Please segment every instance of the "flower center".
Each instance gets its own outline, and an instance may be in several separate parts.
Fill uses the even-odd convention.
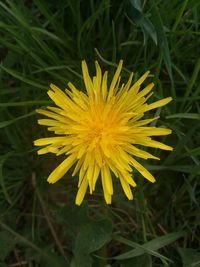
[[[105,127],[103,123],[97,122],[95,123],[90,127],[92,128],[91,131],[90,135],[91,139],[97,139],[101,140],[103,136],[104,134],[105,136]]]

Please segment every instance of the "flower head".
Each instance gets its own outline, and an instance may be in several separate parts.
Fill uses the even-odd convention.
[[[168,97],[150,104],[146,103],[149,98],[152,94],[153,83],[148,84],[144,89],[140,90],[141,85],[148,76],[149,70],[138,80],[132,85],[133,72],[130,76],[126,84],[120,84],[120,74],[123,62],[122,59],[119,64],[109,87],[107,81],[107,71],[103,74],[97,61],[95,62],[96,74],[92,79],[89,75],[86,62],[82,60],[82,67],[83,77],[87,93],[78,90],[72,83],[68,83],[68,89],[64,92],[51,83],[48,94],[57,107],[47,107],[47,109],[38,109],[37,112],[50,118],[47,119],[39,119],[38,124],[48,126],[48,130],[55,133],[56,137],[52,137],[39,139],[33,143],[37,146],[46,146],[38,150],[38,154],[53,153],[57,155],[65,154],[66,158],[48,177],[48,183],[54,183],[61,179],[70,168],[74,165],[72,176],[76,175],[79,171],[78,192],[76,198],[76,204],[80,205],[84,197],[88,187],[91,194],[95,190],[95,186],[98,178],[101,179],[105,201],[110,205],[113,193],[113,185],[112,176],[115,176],[119,180],[127,198],[131,200],[133,197],[131,188],[136,186],[132,173],[132,167],[136,169],[141,175],[151,182],[155,181],[154,177],[134,158],[137,157],[144,159],[160,159],[136,146],[139,145],[167,150],[172,150],[171,147],[154,140],[150,137],[155,136],[167,135],[171,133],[171,129],[152,127],[147,125],[158,118],[142,119],[145,113],[150,110],[163,106],[170,102],[172,98]]]

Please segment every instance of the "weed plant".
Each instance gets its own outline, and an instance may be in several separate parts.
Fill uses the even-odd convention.
[[[199,181],[200,167],[200,75],[200,2],[195,0],[188,1],[132,0],[117,1],[105,0],[97,1],[75,0],[5,0],[0,2],[0,55],[1,59],[0,72],[0,220],[0,266],[59,267],[67,266],[76,267],[140,267],[181,266],[185,267],[200,266],[200,185]],[[133,71],[135,80],[147,70],[151,71],[150,79],[155,83],[154,100],[169,96],[173,96],[173,101],[167,106],[159,109],[155,116],[160,115],[160,119],[155,123],[159,126],[165,126],[173,130],[173,135],[158,139],[174,147],[173,152],[151,151],[161,158],[160,162],[151,160],[144,164],[155,176],[157,180],[155,184],[147,183],[137,172],[135,174],[138,185],[134,192],[134,201],[128,201],[116,183],[113,204],[108,206],[104,202],[99,184],[93,196],[88,194],[80,207],[75,206],[74,201],[77,190],[77,178],[68,173],[63,179],[54,185],[49,185],[45,179],[61,159],[50,155],[39,157],[33,144],[33,140],[47,136],[47,129],[38,126],[35,109],[51,103],[46,94],[50,83],[56,84],[64,90],[69,80],[84,91],[81,73],[81,59],[86,59],[90,69],[94,70],[94,60],[98,60],[103,69],[114,73],[120,59],[124,59],[124,64],[122,80],[127,80],[129,73]]]

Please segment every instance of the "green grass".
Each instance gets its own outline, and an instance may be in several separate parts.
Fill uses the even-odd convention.
[[[0,199],[0,266],[83,267],[181,266],[187,267],[200,266],[200,240],[199,236],[200,222],[200,185],[199,181],[200,169],[200,66],[200,2],[195,0],[153,1],[114,1],[104,0],[98,1],[62,0],[58,1],[36,0],[30,1],[20,0],[16,1],[6,0],[0,2],[0,54],[1,58],[0,73]],[[70,174],[52,187],[45,181],[48,175],[60,160],[50,155],[38,157],[32,141],[47,134],[45,128],[38,126],[35,108],[47,105],[49,101],[46,92],[51,81],[64,89],[69,80],[84,90],[81,75],[81,59],[86,59],[91,70],[94,71],[94,60],[98,60],[103,69],[107,69],[112,73],[120,59],[124,59],[123,79],[127,78],[131,70],[135,72],[135,80],[148,69],[152,72],[152,79],[155,83],[154,100],[167,96],[172,96],[174,101],[162,110],[158,125],[165,125],[173,130],[173,134],[162,141],[174,147],[174,152],[154,151],[161,158],[161,162],[149,161],[144,163],[157,179],[156,184],[150,184],[136,174],[138,186],[134,191],[134,200],[130,202],[126,200],[117,184],[115,186],[115,196],[112,206],[105,206],[100,187],[92,197],[88,194],[82,206],[77,208],[73,203],[77,189],[77,182]]]

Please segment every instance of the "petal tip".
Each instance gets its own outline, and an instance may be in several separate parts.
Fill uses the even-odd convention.
[[[53,90],[55,87],[56,86],[52,83],[50,83],[49,87]]]
[[[53,179],[50,177],[48,177],[47,182],[50,184],[54,184],[55,183],[54,179]]]
[[[75,204],[78,206],[80,206],[82,202],[81,202],[77,200],[75,200]]]

